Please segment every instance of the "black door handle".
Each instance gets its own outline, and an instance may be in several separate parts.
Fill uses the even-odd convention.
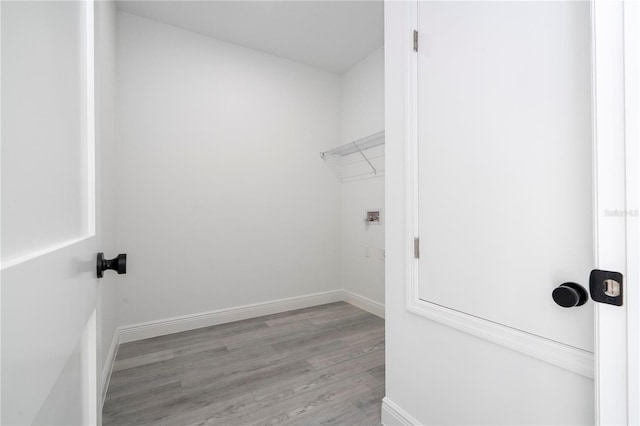
[[[116,271],[119,274],[126,274],[126,268],[127,254],[120,254],[116,257],[110,260],[104,258],[104,254],[102,252],[97,254],[97,278],[103,278],[103,272],[108,269]]]
[[[588,301],[589,296],[585,288],[579,284],[571,282],[566,282],[554,289],[552,293],[553,300],[560,306],[567,308],[571,307],[584,305]]]

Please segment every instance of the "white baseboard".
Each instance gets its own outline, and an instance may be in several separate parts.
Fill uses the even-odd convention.
[[[378,302],[372,300],[363,296],[357,294],[344,289],[342,290],[343,296],[342,300],[357,307],[381,318],[385,318],[385,309],[384,305]]]
[[[103,406],[106,397],[107,391],[110,381],[111,375],[115,361],[117,351],[120,338],[120,334],[119,329],[116,329],[108,352],[105,361],[101,377],[101,383],[102,389],[101,400]]]
[[[340,301],[344,300],[342,289],[325,292],[253,304],[182,316],[120,327],[120,343],[124,343],[185,331],[231,322],[298,309]]]
[[[382,401],[381,423],[385,426],[418,426],[422,424],[392,401],[385,397]]]

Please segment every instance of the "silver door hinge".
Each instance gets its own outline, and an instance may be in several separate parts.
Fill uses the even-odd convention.
[[[418,32],[419,31],[415,30],[413,32],[413,49],[416,53],[418,50]]]
[[[415,237],[417,238],[414,238],[414,258],[419,259],[420,255],[419,244],[419,238]]]

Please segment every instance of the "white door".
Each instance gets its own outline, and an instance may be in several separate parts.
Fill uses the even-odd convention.
[[[414,136],[416,213],[411,232],[418,238],[414,274],[416,285],[409,301],[410,309],[593,378],[594,331],[598,347],[609,345],[614,368],[605,367],[607,360],[597,358],[596,376],[603,379],[596,401],[602,405],[596,420],[606,424],[626,423],[626,348],[625,307],[602,305],[595,309],[598,327],[594,328],[594,303],[589,298],[572,308],[558,306],[552,297],[553,290],[565,283],[577,283],[588,291],[590,270],[600,268],[625,273],[625,221],[611,220],[606,211],[625,210],[624,95],[621,108],[618,99],[596,99],[593,81],[592,5],[587,2],[417,2],[418,51],[416,55],[416,119]],[[618,122],[604,136],[600,123],[604,109]],[[624,74],[608,75],[619,92]]]
[[[1,165],[2,191],[2,275],[1,424],[89,424],[97,422],[96,367],[95,341],[96,259],[98,240],[95,230],[95,204],[93,72],[93,5],[92,1],[52,2],[8,1],[1,4],[2,161]]]
[[[588,275],[593,267],[592,161],[590,43],[590,10],[587,2],[421,2],[418,7],[418,30],[425,44],[418,54],[419,185],[420,191],[420,298],[427,301],[578,348],[593,352],[592,303],[570,309],[559,307],[551,297],[553,289],[566,282],[576,282],[588,289]]]

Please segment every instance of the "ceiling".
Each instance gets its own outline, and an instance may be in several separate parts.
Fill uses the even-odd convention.
[[[341,74],[383,44],[383,4],[382,0],[366,1],[198,1],[176,0],[172,1],[140,0],[134,1],[117,1],[118,9],[130,13],[182,28],[218,39],[300,62],[332,72]]]

